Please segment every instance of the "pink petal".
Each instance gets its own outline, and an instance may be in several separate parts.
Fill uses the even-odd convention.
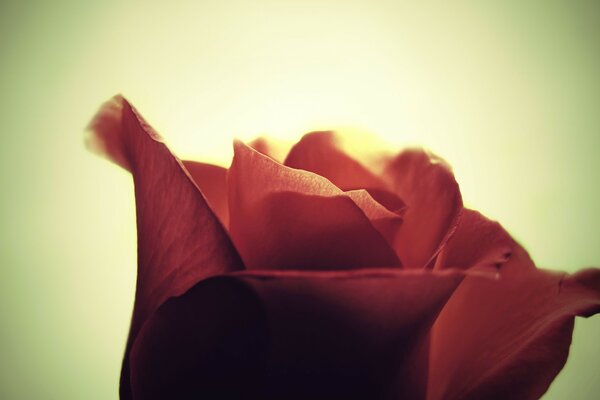
[[[247,267],[253,269],[346,269],[367,267],[400,266],[399,261],[384,237],[373,225],[361,207],[339,189],[325,179],[315,174],[286,167],[261,154],[240,142],[236,142],[234,159],[229,174],[230,234]],[[375,205],[366,212],[381,214],[383,208],[377,209]]]
[[[468,209],[463,209],[459,223],[454,234],[440,252],[437,258],[435,268],[465,268],[494,267],[499,268],[504,266],[507,260],[517,258],[518,262],[509,263],[508,267],[531,268],[536,268],[524,249],[505,231],[499,223],[490,220],[478,212]]]
[[[467,276],[445,306],[434,326],[431,346],[428,395],[427,399],[539,399],[565,363],[568,353],[575,315],[587,316],[600,312],[600,270],[587,270],[571,276],[522,266],[508,265],[500,271],[500,278],[496,281],[477,280]],[[518,263],[515,258],[511,258],[506,264]]]
[[[228,195],[227,178],[227,169],[219,166],[203,163],[191,161],[183,161],[184,166],[204,195],[213,212],[217,215],[224,226],[227,227],[229,223]]]
[[[243,269],[243,264],[221,224],[207,205],[206,200],[181,163],[168,149],[157,134],[124,98],[116,96],[102,107],[91,124],[91,146],[132,173],[135,187],[138,240],[138,271],[135,302],[128,345],[130,347],[142,325],[163,302],[171,297],[180,295],[205,278],[227,272]],[[126,355],[122,375],[123,398],[128,398],[128,372]]]
[[[422,150],[408,150],[402,152],[390,161],[384,171],[383,176],[390,187],[406,204],[406,208],[403,225],[396,237],[395,248],[403,263],[407,267],[420,267],[432,265],[436,255],[453,233],[457,225],[462,207],[462,200],[459,188],[448,165],[442,160]]]
[[[464,276],[455,272],[411,271],[392,269],[371,269],[333,272],[313,271],[247,271],[230,276],[211,279],[197,285],[181,297],[169,300],[145,325],[131,355],[133,394],[140,399],[171,398],[342,399],[422,398],[425,388],[425,376],[415,369],[415,361],[434,319]]]

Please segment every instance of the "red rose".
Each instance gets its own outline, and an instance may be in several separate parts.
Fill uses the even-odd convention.
[[[537,269],[527,254],[500,225],[463,206],[459,189],[447,164],[422,150],[409,150],[375,164],[359,162],[340,149],[331,133],[310,133],[291,149],[283,164],[269,157],[264,141],[250,147],[237,141],[230,169],[177,159],[136,111],[123,97],[115,97],[102,108],[92,124],[92,145],[134,175],[138,236],[138,274],[134,312],[122,370],[121,398],[292,399],[348,398],[483,399],[533,399],[541,396],[566,361],[575,315],[587,316],[600,312],[600,270],[592,269],[570,275]]]

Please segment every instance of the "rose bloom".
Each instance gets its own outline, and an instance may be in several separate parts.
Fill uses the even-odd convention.
[[[138,271],[134,310],[122,368],[120,392],[122,399],[401,399],[533,399],[541,397],[566,362],[575,316],[590,316],[600,311],[600,269],[588,269],[572,275],[537,269],[525,250],[497,223],[463,206],[460,191],[447,163],[423,150],[407,150],[375,162],[350,157],[339,145],[332,133],[318,132],[305,135],[280,163],[271,155],[264,139],[249,145],[235,141],[235,153],[230,169],[178,159],[129,103],[119,95],[105,104],[91,124],[90,146],[132,173],[135,187],[138,241]]]

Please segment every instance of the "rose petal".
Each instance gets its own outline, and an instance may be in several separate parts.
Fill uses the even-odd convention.
[[[435,268],[480,268],[491,267],[500,268],[511,258],[518,258],[518,262],[509,263],[509,267],[530,268],[536,268],[524,249],[504,230],[500,224],[487,218],[478,212],[468,209],[463,210],[459,223],[454,234],[440,252],[436,260]]]
[[[280,140],[276,140],[269,138],[263,137],[259,137],[247,144],[257,151],[281,163],[282,163],[286,156],[289,150],[289,145]]]
[[[382,175],[392,189],[406,204],[403,224],[396,237],[395,248],[405,266],[410,267],[431,266],[437,254],[453,233],[459,220],[460,213],[462,209],[462,199],[459,188],[448,165],[442,160],[422,150],[406,150],[390,160]]]
[[[168,398],[245,398],[268,399],[355,398],[366,399],[423,397],[425,381],[412,378],[414,351],[419,348],[437,314],[462,279],[462,274],[454,272],[383,270],[371,269],[335,272],[311,271],[247,271],[227,277],[213,278],[199,284],[183,295],[164,304],[145,325],[131,355],[133,393],[139,399]]]
[[[285,161],[285,165],[294,168],[309,171],[326,178],[339,188],[346,192],[365,213],[373,223],[376,228],[387,238],[392,241],[401,222],[401,218],[396,218],[394,214],[401,216],[405,210],[405,205],[402,200],[387,190],[385,184],[358,162],[351,158],[339,148],[334,132],[313,132],[304,135],[300,141],[292,147]]]
[[[325,179],[315,174],[286,167],[261,154],[240,142],[236,142],[234,159],[229,174],[230,230],[231,236],[247,267],[253,269],[335,269],[400,266],[399,260],[380,232],[373,226],[363,210],[346,194]]]
[[[204,197],[179,160],[171,154],[158,135],[123,97],[116,96],[102,107],[90,126],[92,147],[128,170],[132,173],[135,187],[138,241],[138,269],[135,302],[128,344],[129,349],[145,320],[167,299],[181,294],[200,281],[211,276],[242,269],[243,264],[221,224],[209,208]],[[129,398],[127,354],[122,371],[122,398]]]
[[[350,191],[364,189],[378,202],[392,212],[403,213],[405,206],[404,201],[388,190],[387,185],[373,173],[359,162],[351,157],[342,149],[334,132],[312,132],[304,135],[300,141],[292,147],[286,159],[284,164],[293,168],[309,171],[326,178],[344,191]]]
[[[286,158],[284,164],[293,168],[310,171],[326,178],[343,190],[362,189],[376,189],[383,190],[387,188],[384,182],[360,163],[344,152],[339,145],[334,132],[312,132],[303,136],[297,144],[293,146]]]
[[[567,358],[575,315],[587,316],[600,312],[600,270],[588,270],[572,276],[525,267],[514,266],[500,270],[500,278],[496,281],[475,280],[469,277],[464,280],[443,309],[434,325],[431,346],[428,395],[427,399],[538,399],[547,389],[552,380],[562,368]],[[515,263],[515,259],[511,259],[507,264]]]
[[[210,207],[219,218],[223,225],[227,227],[229,223],[228,193],[227,180],[227,169],[219,166],[203,163],[191,161],[183,161],[184,166],[206,198]]]
[[[334,134],[330,132],[314,132],[304,136],[291,150],[285,161],[285,165],[310,171],[325,177],[344,190],[363,188],[368,190],[374,198],[391,210],[406,208],[403,213],[404,222],[394,242],[396,251],[405,266],[412,267],[420,267],[431,265],[442,246],[451,236],[457,224],[462,206],[462,200],[458,186],[448,165],[440,159],[422,150],[407,150],[388,161],[382,172],[380,163],[368,163],[366,159],[360,162],[348,155],[338,144]]]
[[[402,223],[401,215],[403,214],[404,209],[393,212],[374,199],[370,192],[363,190],[353,190],[345,192],[364,213],[370,221],[375,229],[377,229],[389,243],[391,243]]]

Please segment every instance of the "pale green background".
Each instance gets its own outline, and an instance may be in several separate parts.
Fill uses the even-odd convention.
[[[164,2],[26,2],[0,5],[0,178],[0,398],[9,399],[116,399],[119,368],[132,305],[135,271],[135,218],[130,175],[83,150],[82,130],[100,103],[119,91],[131,99],[179,154],[227,163],[233,135],[246,139],[262,132],[292,140],[309,129],[346,126],[368,130],[395,144],[420,144],[435,150],[453,165],[467,203],[501,222],[527,247],[539,265],[569,271],[600,263],[600,157],[600,9],[594,1],[475,2],[415,7],[390,1],[333,2],[307,1],[228,1]],[[571,357],[545,399],[594,399],[600,392],[600,318],[577,321]]]

